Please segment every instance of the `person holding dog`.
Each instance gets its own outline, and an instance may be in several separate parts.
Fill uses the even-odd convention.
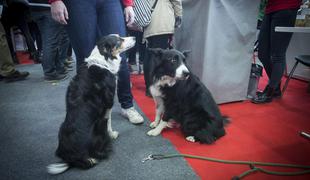
[[[76,54],[77,68],[84,62],[85,58],[89,56],[95,45],[96,41],[99,37],[111,34],[118,34],[121,36],[126,36],[126,31],[124,17],[124,13],[127,25],[133,23],[134,19],[133,4],[132,0],[106,0],[78,0],[74,1],[68,0],[48,0],[51,4],[51,12],[54,19],[60,23],[67,25],[67,29],[72,46]],[[144,119],[133,107],[133,98],[130,85],[130,76],[126,59],[125,54],[122,54],[122,60],[119,72],[118,73],[118,86],[117,90],[118,98],[122,108],[122,113],[131,123],[136,124],[143,123]],[[123,12],[123,6],[125,7]]]
[[[143,39],[147,41],[147,48],[158,48],[167,49],[171,47],[170,43],[176,27],[177,28],[181,27],[182,16],[182,0],[151,0],[151,4],[157,3],[152,14],[151,20],[150,24],[144,29]],[[148,88],[149,88],[151,82],[149,69],[152,62],[150,53],[146,49],[143,69],[144,67],[144,74],[146,89],[146,96],[151,97],[151,95]]]
[[[275,32],[275,26],[282,26],[289,27],[294,26],[296,17],[297,11],[301,4],[301,0],[268,0],[267,5],[265,11],[265,15],[262,22],[258,39],[258,56],[264,67],[267,75],[269,79],[269,81],[263,92],[257,92],[257,97],[253,98],[252,101],[253,103],[258,104],[268,103],[272,101],[275,97],[281,97],[281,79],[283,75],[286,63],[286,51],[288,47],[292,34],[287,32]]]

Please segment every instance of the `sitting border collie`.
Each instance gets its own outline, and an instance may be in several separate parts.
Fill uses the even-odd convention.
[[[150,67],[150,73],[153,81],[150,87],[150,91],[156,104],[156,114],[155,121],[150,124],[150,128],[155,128],[147,132],[148,135],[153,136],[159,135],[164,128],[169,127],[169,121],[173,120],[180,124],[180,127],[187,140],[193,142],[198,141],[202,143],[210,144],[219,138],[225,135],[224,124],[229,121],[222,116],[217,105],[208,89],[200,82],[199,78],[190,72],[186,66],[185,61],[187,54],[186,52],[182,53],[176,50],[150,49],[153,59],[152,58],[153,67]]]
[[[47,169],[50,174],[58,174],[64,172],[70,167],[76,167],[84,169],[90,168],[97,164],[102,159],[106,158],[111,150],[111,138],[114,139],[118,137],[118,132],[112,130],[111,123],[111,111],[113,104],[116,87],[116,77],[121,61],[120,53],[134,46],[135,42],[135,37],[129,37],[123,38],[116,35],[108,35],[100,39],[88,58],[84,61],[87,62],[81,66],[76,76],[71,81],[67,90],[66,99],[66,107],[67,111],[65,120],[61,125],[58,136],[59,140],[58,147],[55,154],[64,161],[62,162],[49,165]]]

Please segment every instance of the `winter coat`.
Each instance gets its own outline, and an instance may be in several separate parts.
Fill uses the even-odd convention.
[[[145,39],[152,36],[166,34],[174,34],[175,27],[175,17],[180,16],[182,16],[182,1],[180,0],[158,0],[157,4],[152,14],[151,22],[144,30],[144,39]],[[156,0],[151,0],[151,1],[152,6],[155,1]]]

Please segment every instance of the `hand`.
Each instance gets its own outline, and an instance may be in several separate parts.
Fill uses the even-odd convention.
[[[127,25],[127,26],[131,26],[133,23],[135,18],[135,14],[133,10],[132,6],[127,6],[124,10],[125,18]]]
[[[182,17],[181,16],[177,16],[176,18],[175,16],[175,28],[180,28],[182,23]]]
[[[66,7],[62,0],[58,1],[56,1],[51,4],[51,10],[52,18],[56,21],[60,23],[66,25],[67,23],[68,18],[69,20],[67,8]]]

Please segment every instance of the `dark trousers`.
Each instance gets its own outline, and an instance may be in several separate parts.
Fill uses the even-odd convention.
[[[258,39],[259,44],[258,47],[258,56],[261,61],[262,62],[266,72],[269,79],[269,86],[275,88],[279,85],[285,69],[286,63],[286,51],[288,47],[290,40],[292,36],[292,33],[282,32],[275,32],[275,27],[280,26],[289,27],[294,26],[297,10],[293,9],[294,10],[283,10],[272,13],[265,15],[265,16],[261,25],[260,33]]]
[[[42,60],[42,64],[44,75],[49,76],[53,76],[58,72],[60,73],[64,71],[64,62],[67,57],[67,51],[69,44],[69,39],[66,31],[64,26],[58,23],[52,19],[51,14],[49,10],[45,11],[37,11],[31,13],[32,20],[37,23],[40,33],[41,31],[42,45],[43,55]]]
[[[158,35],[147,38],[147,48],[157,48],[167,49],[171,46],[170,45],[169,41],[172,35],[173,34],[165,34],[163,35]],[[146,49],[145,57],[143,63],[144,72],[144,76],[146,88],[147,92],[150,85],[151,85],[152,81],[151,75],[150,68],[151,67],[153,62],[152,59],[153,58],[151,54],[149,53],[148,49]]]
[[[20,29],[24,36],[27,44],[28,50],[30,52],[31,56],[35,56],[36,54],[36,49],[34,44],[34,40],[32,38],[29,28],[27,20],[28,15],[29,17],[28,8],[23,5],[19,4],[15,4],[13,5],[12,5],[8,8],[4,8],[1,20],[6,32],[8,44],[10,48],[11,53],[14,57],[15,53],[12,42],[11,37],[10,31],[11,27],[16,26]]]
[[[67,28],[70,39],[70,41],[76,55],[77,65],[77,69],[83,63],[85,58],[89,56],[95,45],[96,41],[100,36],[104,36],[110,34],[118,34],[121,36],[126,36],[126,32],[125,25],[123,9],[120,0],[74,0],[65,0],[64,2],[68,10],[69,16],[68,24]],[[121,53],[122,60],[121,65],[118,74],[118,85],[117,90],[118,98],[122,108],[126,109],[133,106],[131,90],[130,83],[130,75],[126,59],[125,53]]]
[[[138,51],[139,55],[139,64],[143,64],[144,55],[145,51],[145,44],[142,43],[143,33],[144,32],[137,31],[133,31],[129,30],[128,33],[129,36],[133,36],[136,37],[136,42],[135,46],[128,51],[128,63],[132,65],[135,64],[136,64],[136,54]]]
[[[38,23],[36,23],[32,21],[28,23],[28,24],[30,31],[31,35],[33,39],[36,43],[37,47],[37,49],[40,53],[42,50],[42,42],[41,33],[37,24]]]

